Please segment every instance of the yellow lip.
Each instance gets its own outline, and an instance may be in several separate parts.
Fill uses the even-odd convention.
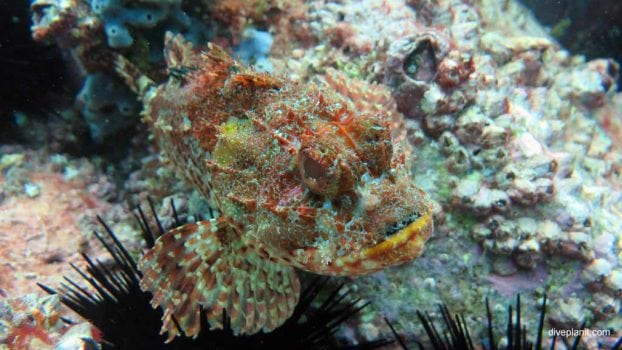
[[[398,265],[412,260],[419,256],[422,252],[426,241],[431,236],[433,229],[432,213],[428,212],[421,217],[386,240],[374,246],[335,259],[331,265],[313,272],[334,275],[360,275],[372,273],[386,267]]]
[[[362,256],[371,259],[377,259],[389,254],[394,253],[396,250],[404,253],[413,252],[410,248],[414,248],[418,247],[416,255],[412,257],[418,256],[423,245],[432,233],[432,218],[430,213],[427,213],[401,230],[396,234],[393,235],[388,239],[374,246],[364,249],[361,253]]]
[[[433,222],[431,212],[428,212],[386,240],[378,244],[337,258],[328,264],[324,264],[314,248],[311,252],[310,259],[294,260],[294,266],[314,273],[337,276],[353,276],[373,273],[386,267],[398,265],[413,260],[422,253],[425,243],[432,233],[433,229]]]

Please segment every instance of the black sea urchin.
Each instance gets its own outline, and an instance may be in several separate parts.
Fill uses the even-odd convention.
[[[203,317],[202,331],[196,339],[178,337],[165,345],[166,336],[160,335],[162,309],[153,309],[150,304],[151,295],[141,290],[138,284],[142,275],[137,268],[136,262],[108,225],[98,217],[106,234],[95,232],[96,237],[115,261],[112,266],[95,261],[83,254],[87,267],[85,272],[71,265],[96,292],[91,292],[66,276],[58,291],[40,284],[38,285],[50,294],[60,293],[62,302],[101,330],[104,340],[103,349],[206,349],[332,349],[336,348],[361,349],[371,349],[392,343],[392,340],[383,339],[362,343],[355,346],[339,344],[334,335],[340,324],[369,304],[356,299],[351,301],[342,284],[330,290],[327,286],[328,278],[315,278],[301,294],[300,300],[292,316],[281,326],[269,333],[260,333],[249,336],[234,336],[226,318],[223,330],[210,330],[205,317]],[[157,228],[157,235],[153,233],[143,211],[139,207],[136,215],[144,239],[148,247],[153,246],[155,238],[165,232],[150,200],[150,205]],[[173,203],[171,203],[176,226],[181,224]],[[329,294],[319,304],[318,295],[324,290]]]
[[[500,341],[495,337],[494,332],[495,327],[488,299],[486,299],[486,318],[487,322],[486,333],[487,337],[479,342],[473,342],[464,318],[461,314],[453,316],[446,305],[439,305],[439,309],[442,319],[441,323],[443,328],[439,328],[428,312],[416,311],[428,339],[429,346],[425,347],[419,338],[414,341],[419,349],[450,350],[472,350],[476,349],[497,350],[529,350],[534,349],[539,350],[543,348],[543,333],[547,299],[545,294],[542,302],[538,325],[534,340],[530,336],[529,331],[521,319],[521,306],[520,295],[517,296],[515,309],[508,305],[508,319],[505,333],[506,345],[500,345]],[[550,350],[556,349],[557,341],[564,343],[564,349],[576,350],[580,348],[581,333],[569,344],[565,338],[555,336],[551,337]],[[409,349],[405,342],[400,337],[391,323],[385,317],[385,320],[402,348],[406,350]],[[619,350],[622,346],[622,336],[610,349]],[[585,321],[578,329],[585,329]]]

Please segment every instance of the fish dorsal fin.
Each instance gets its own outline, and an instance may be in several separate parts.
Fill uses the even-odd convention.
[[[261,330],[270,331],[279,326],[291,316],[298,301],[300,290],[298,278],[292,267],[280,265],[266,258],[265,252],[257,247],[244,243],[240,236],[224,217],[213,219],[184,225],[170,231],[158,238],[154,246],[139,261],[139,268],[143,274],[140,288],[153,294],[151,303],[154,308],[160,306],[164,312],[161,333],[168,332],[168,343],[182,330],[186,336],[196,337],[200,331],[201,317],[200,306],[204,311],[211,329],[223,329],[223,312],[229,317],[232,331],[236,334],[253,334]]]
[[[113,56],[113,64],[115,72],[121,77],[127,86],[138,95],[139,99],[144,102],[148,99],[149,91],[153,91],[153,89],[157,84],[146,75],[136,66],[125,57],[123,55],[114,53]]]
[[[200,66],[201,60],[200,54],[195,49],[192,43],[186,39],[182,34],[174,34],[168,30],[165,35],[164,50],[164,57],[169,71],[173,71],[181,69],[196,69]]]
[[[168,69],[172,76],[184,71],[193,71],[208,68],[209,72],[215,69],[222,69],[227,70],[235,63],[232,57],[221,47],[213,43],[209,43],[200,50],[195,48],[193,44],[184,38],[183,34],[174,34],[168,31],[165,36],[164,56]]]
[[[326,71],[323,81],[324,84],[337,92],[353,104],[356,110],[373,114],[379,114],[388,115],[387,118],[392,118],[392,115],[398,113],[396,107],[395,102],[389,89],[383,85],[374,83],[369,83],[360,79],[348,77],[345,73],[331,68]]]

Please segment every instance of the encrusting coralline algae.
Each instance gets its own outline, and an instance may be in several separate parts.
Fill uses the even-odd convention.
[[[551,301],[549,316],[556,324],[571,327],[586,319],[595,327],[621,329],[620,304],[622,293],[622,217],[620,119],[621,94],[615,91],[619,65],[608,58],[587,61],[560,48],[526,10],[513,1],[488,0],[470,1],[418,1],[308,2],[294,10],[282,5],[279,20],[263,20],[254,10],[236,16],[224,10],[246,5],[245,1],[217,1],[211,40],[230,48],[237,43],[219,36],[218,25],[232,25],[232,38],[239,38],[245,20],[251,17],[273,36],[270,58],[275,74],[304,81],[332,81],[332,87],[356,102],[366,97],[365,89],[352,88],[350,77],[383,84],[392,94],[398,109],[404,116],[402,135],[411,145],[413,182],[431,198],[436,230],[418,261],[348,282],[358,295],[372,301],[372,306],[359,321],[367,334],[390,333],[381,320],[384,314],[408,335],[415,331],[416,309],[432,309],[438,300],[445,302],[456,312],[484,315],[483,297],[500,300],[496,293],[512,297],[517,291],[530,296],[534,305],[546,290]],[[38,0],[33,3],[35,14],[34,37],[67,43],[67,32],[73,33],[75,41],[65,48],[79,56],[87,50],[86,42],[100,40],[96,53],[108,50],[101,29],[88,26],[88,5],[71,6],[71,0]],[[127,186],[136,186],[143,195],[151,189],[162,191],[153,180],[161,176],[170,181],[175,175],[156,167],[137,171]],[[149,75],[161,79],[152,63],[143,60],[142,68]],[[344,73],[348,79],[337,78]]]

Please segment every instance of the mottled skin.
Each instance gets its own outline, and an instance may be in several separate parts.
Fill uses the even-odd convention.
[[[140,266],[145,275],[142,287],[154,293],[153,305],[165,308],[163,330],[174,336],[177,330],[170,316],[174,316],[187,335],[198,334],[198,303],[206,308],[208,320],[213,327],[219,327],[223,309],[232,317],[232,327],[236,333],[252,333],[277,327],[290,315],[298,299],[299,283],[292,267],[327,275],[361,275],[409,261],[418,256],[432,231],[431,208],[425,194],[413,185],[407,163],[407,148],[394,125],[399,123],[386,92],[378,87],[348,80],[333,73],[320,85],[299,83],[253,71],[238,64],[220,48],[212,45],[207,53],[196,54],[178,38],[168,37],[166,58],[172,76],[167,83],[156,87],[144,80],[133,78],[134,88],[142,94],[145,102],[144,120],[153,125],[153,131],[164,154],[174,166],[202,191],[221,215],[218,219],[184,226],[164,235],[141,260]],[[128,82],[133,75],[126,72]],[[355,101],[357,96],[367,101]]]

